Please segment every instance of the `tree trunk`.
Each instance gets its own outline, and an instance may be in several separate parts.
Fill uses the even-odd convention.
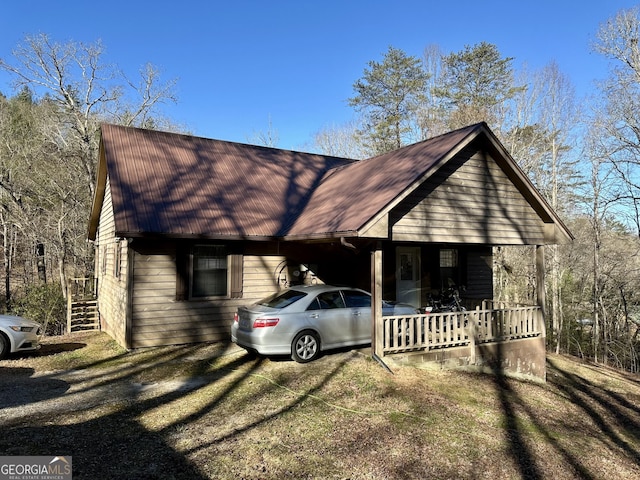
[[[5,311],[10,311],[11,303],[10,279],[11,269],[11,254],[10,241],[8,227],[6,221],[3,224],[3,247],[4,263],[5,285],[5,299],[4,303]]]
[[[598,241],[596,240],[594,247],[593,270],[593,311],[594,321],[593,344],[594,361],[598,364],[600,343],[599,339],[600,337],[600,322],[598,304],[598,296],[599,283],[598,279],[599,273],[599,268]]]
[[[44,244],[39,241],[36,245],[37,268],[39,281],[46,284],[46,276],[45,255]]]
[[[551,256],[551,304],[551,311],[553,330],[555,337],[555,350],[556,354],[560,354],[561,331],[561,327],[559,311],[559,292],[558,269],[558,249],[557,245],[550,245],[552,255]]]

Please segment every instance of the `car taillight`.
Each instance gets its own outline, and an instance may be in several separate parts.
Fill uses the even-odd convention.
[[[233,319],[234,323],[238,323],[239,321],[239,317],[237,311],[235,314],[234,312],[234,317]]]
[[[279,321],[279,318],[256,318],[253,324],[253,328],[273,327],[277,325]]]

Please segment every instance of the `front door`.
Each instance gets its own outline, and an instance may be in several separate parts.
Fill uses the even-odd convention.
[[[396,299],[398,302],[407,303],[417,308],[421,307],[421,279],[420,274],[421,270],[420,265],[421,258],[420,251],[420,247],[396,247]]]

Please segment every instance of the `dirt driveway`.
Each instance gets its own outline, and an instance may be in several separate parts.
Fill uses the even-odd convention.
[[[270,417],[280,413],[281,399],[288,397],[295,399],[299,395],[277,380],[282,375],[296,377],[296,370],[309,380],[318,373],[322,384],[327,368],[334,371],[342,364],[362,356],[355,351],[346,351],[322,358],[312,366],[303,366],[285,359],[255,359],[233,344],[206,344],[150,349],[128,352],[121,349],[106,335],[100,333],[48,338],[38,354],[14,356],[0,363],[0,448],[3,455],[49,455],[72,456],[74,478],[98,479],[103,478],[190,478],[278,478],[269,474],[263,460],[253,466],[229,459],[220,462],[211,456],[211,448],[233,448],[237,431],[256,429]],[[264,408],[251,409],[251,392],[259,384],[259,394],[280,398]],[[230,402],[238,393],[243,398],[236,408]]]
[[[56,415],[71,411],[87,410],[101,405],[118,403],[176,391],[188,391],[203,385],[209,381],[205,372],[199,378],[193,375],[193,369],[216,358],[227,356],[242,356],[243,352],[235,346],[219,344],[193,345],[150,350],[128,353],[112,344],[111,340],[100,333],[48,338],[39,352],[34,355],[26,354],[14,356],[0,364],[0,374],[3,380],[0,390],[0,420],[23,416],[27,417],[32,413]],[[87,348],[87,342],[92,342],[92,353],[80,355],[79,350]],[[97,344],[107,344],[107,349],[101,352]],[[13,407],[19,407],[19,412],[9,409]]]

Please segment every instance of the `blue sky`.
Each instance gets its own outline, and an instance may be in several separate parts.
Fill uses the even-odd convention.
[[[484,41],[495,44],[503,56],[514,57],[514,66],[538,69],[553,61],[572,79],[579,94],[588,94],[594,80],[605,77],[607,64],[590,47],[599,26],[621,9],[631,8],[640,2],[619,0],[453,1],[383,0],[261,1],[121,1],[98,2],[69,0],[62,2],[23,0],[4,4],[0,13],[0,58],[10,60],[12,49],[28,35],[45,33],[58,42],[74,41],[90,43],[100,39],[106,48],[105,60],[115,63],[132,76],[148,61],[160,68],[165,79],[177,78],[178,105],[167,107],[166,114],[199,136],[247,143],[256,133],[268,131],[269,120],[279,136],[279,147],[307,151],[313,136],[321,128],[347,123],[355,114],[346,101],[353,93],[352,87],[370,60],[379,60],[391,45],[419,58],[427,45],[438,44],[444,52],[455,52]],[[0,93],[13,94],[6,75],[0,74]]]

